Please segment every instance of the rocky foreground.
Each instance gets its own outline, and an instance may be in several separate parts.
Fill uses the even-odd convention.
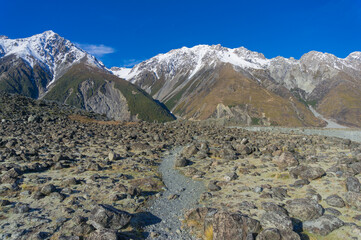
[[[202,182],[207,189],[198,200],[202,207],[190,209],[184,215],[183,228],[191,231],[196,239],[361,239],[361,185],[359,181],[361,170],[361,147],[358,143],[334,138],[293,134],[277,134],[226,128],[189,122],[173,122],[165,124],[135,123],[123,123],[107,120],[102,116],[50,102],[38,101],[14,95],[0,94],[0,101],[0,239],[128,239],[158,238],[158,232],[147,233],[152,218],[148,211],[150,200],[160,197],[164,188],[162,177],[157,170],[164,154],[176,147],[184,147],[174,166],[191,179]],[[168,200],[173,202],[178,196],[174,193]]]

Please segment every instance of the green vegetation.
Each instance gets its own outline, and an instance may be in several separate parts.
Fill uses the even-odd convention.
[[[56,85],[51,89],[45,97],[45,99],[57,101],[75,106],[80,108],[84,108],[84,97],[80,91],[80,87],[83,82],[87,80],[91,80],[90,85],[87,89],[86,96],[88,98],[92,96],[98,91],[105,92],[104,86],[106,82],[105,80],[114,82],[116,87],[123,94],[127,101],[129,109],[132,115],[137,115],[139,119],[151,122],[155,121],[160,122],[164,122],[174,120],[174,117],[162,106],[153,100],[147,93],[128,82],[106,72],[86,66],[85,64],[78,64],[73,67],[63,76],[58,80]]]
[[[260,123],[260,118],[252,117],[251,120],[252,120],[251,124],[254,125],[259,125]]]
[[[164,108],[158,103],[153,100],[149,94],[126,81],[116,81],[115,87],[120,90],[127,100],[128,105],[130,111],[132,115],[138,115],[139,119],[150,122],[154,121],[161,122],[165,122],[169,121],[174,120],[174,117]]]
[[[317,100],[310,100],[312,101],[307,101],[306,104],[312,106],[314,108],[315,108],[317,104]]]

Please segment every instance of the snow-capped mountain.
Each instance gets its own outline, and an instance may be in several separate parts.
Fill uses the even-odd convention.
[[[199,45],[194,47],[177,49],[164,54],[160,54],[135,66],[131,69],[118,69],[112,73],[141,87],[157,99],[167,104],[171,110],[180,113],[186,104],[190,103],[190,97],[196,86],[206,81],[213,82],[220,77],[216,75],[218,69],[224,65],[231,65],[232,69],[272,92],[283,97],[288,96],[287,92],[292,92],[292,96],[303,101],[316,102],[320,107],[322,102],[335,87],[347,85],[349,87],[353,84],[359,86],[361,82],[361,52],[355,52],[344,58],[339,58],[331,54],[312,51],[304,55],[298,60],[291,58],[278,57],[270,59],[265,58],[263,54],[251,51],[243,47],[232,49],[223,47],[219,45]],[[350,121],[340,117],[341,107],[335,113],[330,110],[326,113],[325,108],[317,109],[327,116],[348,124]],[[217,80],[226,82],[227,78]],[[356,93],[352,97],[356,102]]]
[[[167,53],[158,55],[137,65],[132,68],[112,68],[112,72],[116,75],[137,84],[137,76],[141,74],[145,71],[153,72],[158,77],[164,74],[167,78],[171,79],[180,71],[185,71],[190,79],[205,67],[214,67],[220,63],[230,63],[237,69],[241,71],[248,71],[260,69],[269,71],[273,79],[280,83],[284,84],[290,89],[297,87],[304,90],[309,93],[315,88],[320,79],[315,79],[314,74],[318,71],[323,72],[322,79],[331,78],[341,71],[361,73],[361,52],[356,52],[352,53],[346,58],[338,58],[331,54],[312,51],[302,56],[300,60],[292,58],[277,57],[270,59],[265,58],[263,54],[249,50],[243,47],[232,49],[216,45],[200,45],[190,48],[184,47],[180,49],[173,50]]]
[[[81,61],[85,61],[90,65],[95,66],[101,69],[105,68],[103,64],[94,57],[78,47],[70,41],[63,38],[52,31],[48,31],[27,38],[17,39],[10,39],[4,36],[0,38],[0,57],[15,56],[24,60],[33,68],[37,65],[49,72],[52,77],[50,82],[48,83],[47,87],[59,78],[63,74],[74,64],[78,63]]]
[[[175,119],[163,106],[156,102],[148,95],[132,84],[111,74],[100,61],[68,40],[51,31],[46,32],[22,39],[10,39],[4,36],[0,36],[0,91],[19,94],[34,98],[43,98],[73,105],[80,108],[104,114],[113,119],[129,121],[137,120],[156,121],[167,121]]]

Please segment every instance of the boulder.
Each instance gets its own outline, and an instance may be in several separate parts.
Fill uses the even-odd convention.
[[[180,157],[176,159],[175,164],[174,166],[177,167],[184,167],[188,165],[188,160],[184,157]]]
[[[257,236],[256,240],[299,240],[301,239],[299,235],[295,232],[291,230],[281,230],[274,228],[267,228],[269,229],[265,229],[258,235]]]
[[[122,211],[115,208],[109,205],[105,205],[101,204],[95,207],[91,212],[91,214],[88,222],[92,225],[97,229],[109,228],[110,229],[117,230],[122,228],[128,225],[132,217],[128,212]]]
[[[361,192],[361,185],[359,181],[356,177],[351,176],[346,179],[346,187],[347,191],[349,191],[359,193]]]
[[[292,230],[293,228],[292,222],[289,216],[288,216],[282,212],[268,211],[261,215],[260,221],[263,229],[270,228],[275,228],[285,230]]]
[[[302,165],[300,166],[298,166],[290,170],[290,175],[294,178],[299,178],[307,180],[314,180],[320,178],[326,174],[326,173],[322,168],[318,167],[314,167]]]
[[[126,239],[124,238],[120,238],[116,230],[108,229],[99,229],[93,232],[88,236],[87,240],[115,240]]]
[[[343,199],[339,196],[336,194],[334,194],[329,196],[324,200],[328,203],[327,204],[333,207],[336,207],[341,208],[345,207],[345,203]]]
[[[299,199],[290,200],[286,205],[286,208],[290,215],[295,218],[299,219],[303,221],[316,219],[322,216],[322,215],[324,211],[323,207],[314,200],[312,199],[301,198]]]
[[[44,185],[46,186],[42,187],[41,192],[42,194],[47,196],[56,191],[56,187],[52,184],[47,184],[49,185]]]
[[[261,228],[259,221],[251,218],[240,213],[219,212],[214,215],[212,225],[213,223],[213,239],[220,239],[244,240],[248,239],[247,236],[251,236],[256,233],[260,232]]]
[[[182,152],[182,155],[186,157],[191,157],[197,154],[198,150],[196,146],[195,145],[192,145],[185,147]]]
[[[208,190],[211,191],[217,191],[221,190],[221,187],[217,185],[216,186],[217,181],[210,181],[208,185]]]
[[[296,166],[299,164],[298,160],[294,157],[292,153],[288,152],[284,152],[279,156],[277,156],[273,158],[273,162],[280,168],[285,168],[289,167]]]
[[[264,209],[266,211],[272,211],[285,214],[286,215],[288,215],[288,212],[282,207],[272,202],[263,202],[261,205],[263,210]]]
[[[303,229],[312,233],[317,234],[324,236],[328,235],[328,234],[344,225],[344,224],[345,223],[335,216],[331,215],[324,215],[319,218],[312,220],[303,222]]]
[[[361,193],[358,193],[349,191],[349,192],[346,193],[345,198],[346,202],[351,206],[355,208],[359,211],[361,211]]]

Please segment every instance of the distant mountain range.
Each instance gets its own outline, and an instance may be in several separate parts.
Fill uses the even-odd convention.
[[[58,101],[103,114],[116,119],[125,120],[168,121],[174,119],[167,109],[180,118],[195,120],[207,120],[233,123],[263,125],[300,126],[323,126],[327,123],[313,115],[310,105],[325,117],[334,120],[340,124],[352,127],[361,127],[361,52],[355,52],[343,59],[330,54],[312,51],[302,56],[300,60],[278,57],[267,60],[261,53],[253,52],[244,48],[229,49],[218,45],[199,45],[192,48],[185,47],[161,54],[134,66],[132,69],[115,67],[108,69],[93,56],[52,31],[48,31],[25,39],[10,39],[0,35],[0,90],[20,94],[34,98],[41,98]]]
[[[309,109],[310,105],[327,118],[333,119],[343,125],[354,127],[361,127],[361,52],[354,52],[344,59],[338,58],[331,54],[312,51],[302,56],[300,60],[278,57],[271,59],[266,59],[263,54],[251,51],[244,48],[229,49],[218,45],[200,45],[192,48],[185,47],[171,51],[165,54],[160,54],[135,66],[131,69],[121,68],[111,68],[113,73],[141,87],[156,99],[162,101],[176,115],[184,118],[201,120],[211,118],[231,120],[251,124],[294,126],[321,126],[325,123],[316,118]]]
[[[23,95],[34,98],[40,98],[58,101],[69,104],[91,111],[103,114],[115,119],[127,121],[142,120],[163,122],[175,119],[169,111],[140,88],[124,80],[117,77],[107,70],[104,65],[93,56],[78,47],[74,44],[51,31],[45,32],[28,38],[11,40],[4,36],[0,37],[0,90]]]

